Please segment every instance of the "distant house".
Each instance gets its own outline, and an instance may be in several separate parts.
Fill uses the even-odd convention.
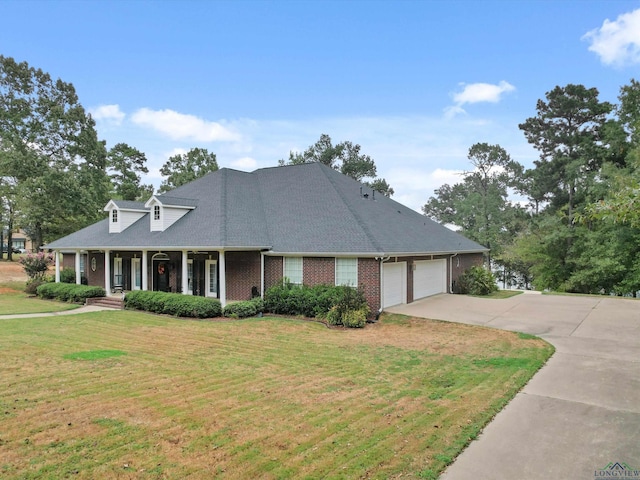
[[[245,300],[286,279],[297,284],[341,284],[362,287],[372,311],[451,290],[453,282],[470,266],[481,263],[486,248],[322,164],[308,164],[260,169],[249,173],[224,168],[164,194],[152,196],[146,203],[112,200],[105,207],[108,218],[51,243],[48,247],[56,252],[56,273],[58,280],[60,267],[75,269],[78,284],[84,276],[90,285],[100,285],[111,291],[115,288],[127,290],[158,290],[220,298],[223,305],[232,300]]]
[[[21,229],[15,229],[12,233],[12,247],[13,251],[33,251],[33,244],[31,240],[26,233]],[[7,241],[8,237],[6,230],[3,236],[5,242]],[[3,243],[2,248],[3,251],[7,251],[7,247],[6,243]]]

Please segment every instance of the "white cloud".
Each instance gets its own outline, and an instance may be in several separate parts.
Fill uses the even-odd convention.
[[[483,102],[494,103],[498,103],[504,94],[514,91],[515,87],[506,81],[502,81],[497,84],[479,83],[467,84],[463,83],[459,84],[463,87],[462,91],[453,94],[454,105],[444,108],[444,115],[446,119],[451,119],[458,115],[467,113],[462,107],[463,105]]]
[[[474,103],[485,102],[496,103],[500,101],[502,95],[515,90],[514,86],[505,81],[501,81],[498,85],[490,84],[486,83],[460,84],[464,87],[462,91],[454,94],[453,99],[457,106],[461,106],[468,103]]]
[[[640,8],[631,12],[619,15],[616,21],[605,20],[600,28],[597,28],[586,33],[581,39],[590,42],[589,50],[596,53],[604,64],[619,66],[630,65],[640,63]]]
[[[110,105],[102,105],[92,109],[88,109],[90,113],[95,120],[101,120],[111,122],[117,125],[120,125],[126,116],[124,112],[121,111],[118,104],[114,104]]]
[[[240,135],[228,128],[217,122],[207,121],[193,115],[183,114],[169,109],[159,110],[153,110],[145,108],[141,108],[132,115],[132,120],[135,124],[151,128],[165,134],[170,138],[174,140],[192,140],[204,142],[225,141],[236,141],[240,140]]]

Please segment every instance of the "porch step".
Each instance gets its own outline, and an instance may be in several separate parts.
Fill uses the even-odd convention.
[[[119,309],[121,310],[124,309],[124,301],[122,298],[110,297],[98,297],[96,298],[88,298],[86,301],[86,305],[91,305],[104,307],[108,308]]]

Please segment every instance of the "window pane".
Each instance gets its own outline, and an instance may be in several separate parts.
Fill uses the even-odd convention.
[[[336,258],[336,285],[344,285],[356,287],[358,285],[357,270],[357,258]]]
[[[288,279],[291,283],[296,284],[302,284],[303,280],[303,263],[301,257],[285,257],[284,262],[284,277]]]
[[[209,292],[212,293],[217,293],[217,264],[212,262],[209,266]]]

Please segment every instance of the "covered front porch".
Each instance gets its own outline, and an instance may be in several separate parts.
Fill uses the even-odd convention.
[[[161,291],[218,298],[224,307],[228,300],[246,300],[264,292],[264,258],[260,251],[238,251],[144,250],[105,249],[95,250],[55,251],[55,279],[59,283],[61,270],[69,268],[75,270],[76,284],[84,283],[104,287],[108,295],[135,290]]]

